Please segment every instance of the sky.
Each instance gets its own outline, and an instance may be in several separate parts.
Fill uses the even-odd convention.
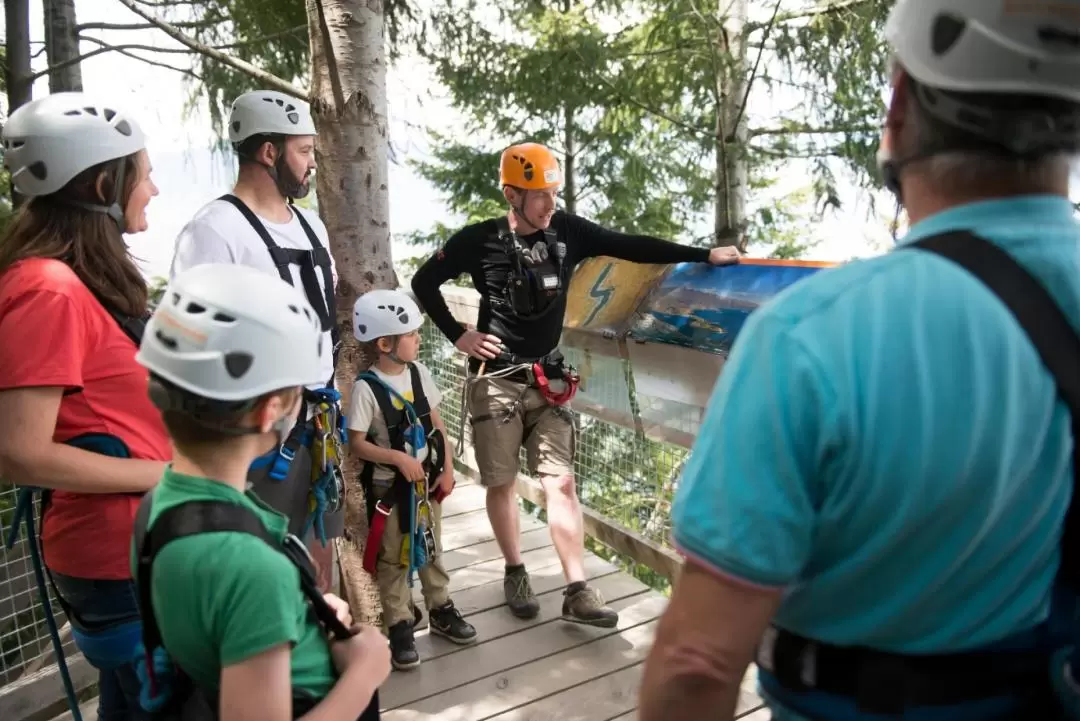
[[[175,240],[184,223],[203,205],[231,188],[234,170],[231,159],[209,149],[214,139],[203,105],[185,114],[185,106],[189,93],[179,72],[151,66],[115,53],[103,53],[82,62],[83,89],[132,113],[147,133],[154,180],[161,192],[148,207],[149,231],[127,237],[129,245],[149,276],[167,275]],[[427,142],[423,128],[437,121],[442,129],[460,128],[460,118],[450,106],[428,69],[415,58],[407,57],[391,67],[387,81],[391,137],[397,161],[390,166],[390,227],[395,238],[415,230],[429,230],[436,221],[451,222],[439,192],[405,165],[405,159],[423,157]],[[878,217],[867,218],[867,204],[850,187],[843,190],[844,211],[832,214],[813,229],[824,241],[805,256],[811,259],[840,261],[881,252],[888,244],[888,231]],[[77,0],[78,22],[136,23],[144,21],[115,0]],[[130,43],[160,47],[179,47],[158,30],[93,31],[96,36],[111,43]],[[40,49],[44,37],[41,0],[30,0],[32,52]],[[395,240],[393,251],[396,262],[417,252],[413,248]],[[156,56],[175,65],[186,66],[187,55]],[[44,77],[35,84],[34,97],[49,93]],[[797,185],[806,181],[796,169],[784,184]],[[44,67],[39,57],[34,68]],[[94,46],[84,43],[84,52]]]

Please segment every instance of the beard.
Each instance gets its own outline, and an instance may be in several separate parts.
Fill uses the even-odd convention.
[[[310,193],[310,173],[306,173],[303,178],[297,176],[289,167],[282,156],[274,166],[274,179],[276,185],[283,197],[292,198],[296,200],[302,199]]]

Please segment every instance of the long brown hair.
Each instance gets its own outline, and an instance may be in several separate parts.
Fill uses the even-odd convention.
[[[18,261],[30,258],[47,258],[64,261],[98,298],[112,309],[131,316],[142,316],[148,309],[148,288],[127,247],[116,222],[108,215],[79,207],[65,201],[75,201],[93,204],[111,203],[119,170],[124,167],[124,184],[119,205],[124,209],[143,172],[136,153],[120,159],[97,165],[82,172],[56,193],[29,199],[19,210],[0,244],[0,275]]]

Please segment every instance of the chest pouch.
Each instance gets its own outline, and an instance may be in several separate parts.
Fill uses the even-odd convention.
[[[403,434],[405,443],[418,452],[426,447],[426,436],[422,425],[417,419],[405,429]]]

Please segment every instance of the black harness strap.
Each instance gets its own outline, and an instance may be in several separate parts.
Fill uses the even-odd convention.
[[[149,650],[164,646],[152,603],[151,574],[153,561],[161,550],[174,540],[203,533],[220,532],[236,532],[254,536],[286,556],[298,568],[301,589],[320,624],[339,641],[353,635],[338,619],[317,588],[315,569],[306,548],[295,536],[288,535],[281,544],[267,530],[259,518],[248,509],[236,504],[223,501],[191,501],[169,508],[159,515],[152,527],[148,528],[153,496],[151,491],[145,495],[137,512],[134,529],[134,542],[138,553],[136,579],[140,610],[143,621],[143,646]],[[377,692],[359,721],[372,721],[379,718],[379,705]],[[294,691],[294,717],[298,717],[300,710],[311,709],[311,699]],[[210,702],[212,708],[216,719],[216,703]],[[211,698],[204,689],[196,689],[201,693]]]
[[[419,368],[415,363],[408,363],[414,398],[412,405],[423,427],[425,436],[430,446],[428,455],[423,464],[426,468],[429,489],[443,469],[445,441],[440,433],[434,432],[429,401],[424,390]],[[365,494],[369,522],[375,512],[375,504],[380,501],[389,510],[398,505],[400,528],[404,534],[410,531],[408,508],[409,483],[397,468],[393,469],[395,477],[392,485],[382,499],[376,497],[374,491],[374,463],[365,462],[359,478]],[[410,425],[404,408],[400,409],[394,407],[390,392],[378,381],[363,376],[358,379],[366,382],[372,391],[387,427],[389,448],[401,452],[406,452],[404,430]],[[367,440],[372,441],[370,432]]]
[[[311,251],[279,247],[273,240],[265,226],[248,206],[235,195],[226,194],[218,198],[231,204],[241,213],[264,243],[281,278],[292,286],[294,282],[290,266],[299,266],[301,282],[306,296],[319,318],[322,330],[331,332],[335,368],[340,347],[340,335],[336,322],[336,303],[330,253],[321,243],[302,213],[297,210],[292,211],[298,220],[311,245]],[[324,288],[320,288],[316,272],[316,267],[322,272]]]
[[[1038,699],[1050,694],[1047,650],[1003,651],[988,650],[934,655],[909,655],[889,653],[867,648],[832,646],[773,626],[768,630],[758,650],[758,663],[784,687],[793,691],[815,690],[854,698],[862,711],[896,716],[911,707],[948,705],[1011,694],[1019,698]],[[1040,281],[1003,250],[987,240],[962,230],[930,237],[903,247],[930,252],[952,261],[980,280],[1012,313],[1058,385],[1058,391],[1071,411],[1074,442],[1074,487],[1066,518],[1058,580],[1075,588],[1080,578],[1080,510],[1080,360],[1080,336]]]

